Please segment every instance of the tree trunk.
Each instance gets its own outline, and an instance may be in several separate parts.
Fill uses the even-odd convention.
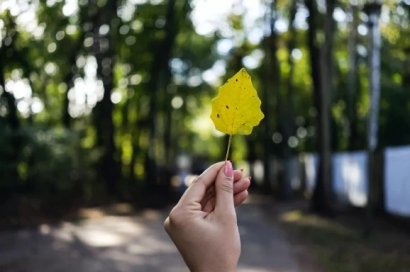
[[[111,100],[111,95],[114,85],[113,71],[115,62],[114,55],[114,44],[116,29],[116,23],[117,1],[113,0],[107,2],[105,6],[99,10],[94,22],[93,26],[94,44],[93,48],[97,63],[97,75],[103,84],[104,92],[102,100],[98,102],[93,111],[97,138],[97,146],[101,148],[102,154],[100,162],[98,166],[98,171],[99,179],[105,182],[106,195],[111,195],[118,196],[119,168],[116,158],[116,149],[114,141],[114,135],[115,131],[113,119],[113,104]],[[99,34],[99,30],[102,25],[108,25],[110,28],[109,34],[104,35]]]
[[[168,64],[174,44],[176,35],[175,18],[175,8],[176,0],[169,0],[167,6],[165,29],[165,36],[163,41],[154,49],[155,53],[154,59],[151,67],[149,87],[150,93],[150,103],[149,118],[150,122],[149,131],[149,144],[146,165],[147,169],[146,178],[150,185],[156,185],[160,183],[158,172],[158,158],[159,160],[157,145],[160,141],[157,129],[158,127],[159,110],[158,106],[162,106],[159,102],[163,101],[162,108],[170,107],[169,95],[168,95],[166,90],[170,80],[170,73]],[[170,148],[170,128],[168,125],[164,125],[169,132],[165,133],[164,146],[165,149]],[[170,121],[166,116],[164,120]]]
[[[20,120],[18,117],[18,113],[17,104],[14,95],[5,90],[5,85],[6,77],[5,79],[6,68],[10,61],[14,56],[10,52],[16,51],[15,44],[16,36],[17,34],[15,21],[8,10],[4,15],[5,21],[5,35],[0,42],[0,107],[6,107],[6,114],[4,118],[5,127],[8,127],[12,133],[10,141],[10,146],[9,150],[1,160],[5,163],[9,165],[3,173],[0,173],[0,181],[2,189],[0,193],[4,198],[9,196],[16,191],[19,183],[18,165],[20,161],[20,157],[22,146],[22,139],[18,132],[21,125]],[[9,38],[13,41],[7,45],[3,42]],[[0,121],[2,118],[0,115]]]
[[[163,44],[164,56],[164,60],[162,70],[163,77],[164,101],[164,105],[163,106],[165,110],[164,121],[164,139],[163,137],[165,156],[165,164],[169,167],[172,161],[173,150],[171,142],[172,136],[172,127],[173,129],[172,117],[173,113],[171,105],[172,94],[169,88],[168,88],[172,77],[169,65],[168,63],[171,57],[173,48],[174,48],[176,35],[178,30],[178,25],[175,19],[175,15],[177,12],[175,5],[176,5],[176,0],[169,0],[167,7],[165,30],[166,36]]]
[[[368,166],[369,164],[368,173],[368,194],[367,213],[370,227],[370,222],[375,205],[376,204],[374,182],[376,178],[374,169],[376,165],[375,158],[375,152],[378,145],[378,118],[380,94],[380,60],[381,36],[379,26],[379,19],[381,8],[381,4],[375,2],[364,6],[369,16],[370,51],[370,71],[369,75],[370,89],[369,88],[370,96],[370,108],[368,120]]]
[[[267,10],[266,16],[268,21],[269,31],[268,35],[264,41],[264,45],[266,56],[266,60],[264,66],[264,74],[263,79],[264,83],[262,108],[265,115],[264,122],[263,164],[264,171],[263,190],[267,193],[272,192],[272,183],[271,179],[272,175],[271,162],[272,156],[274,149],[272,141],[272,136],[273,132],[272,127],[274,125],[270,117],[271,115],[278,116],[277,120],[280,120],[281,107],[279,107],[281,98],[280,89],[280,70],[277,55],[277,50],[278,36],[274,26],[277,19],[276,1],[272,1],[271,5]],[[274,97],[276,101],[276,108],[274,102]],[[274,109],[278,112],[270,112]],[[280,130],[280,124],[278,124],[278,130]]]
[[[283,136],[282,147],[282,158],[285,166],[284,169],[284,173],[282,177],[279,181],[279,197],[285,200],[291,197],[292,191],[290,182],[291,182],[288,166],[292,158],[293,153],[288,141],[290,137],[295,134],[294,111],[294,104],[293,100],[294,96],[293,88],[294,72],[294,62],[291,53],[295,47],[296,39],[296,33],[294,25],[294,21],[297,9],[297,0],[292,0],[289,12],[289,39],[287,44],[289,55],[288,60],[288,64],[290,68],[286,84],[286,87],[283,91],[284,99],[280,106],[281,108],[281,114],[280,118],[281,122],[281,131]]]
[[[350,9],[352,20],[350,30],[350,34],[348,40],[349,63],[348,84],[347,110],[348,122],[348,146],[349,150],[355,150],[359,148],[359,142],[358,123],[356,111],[357,84],[357,54],[356,50],[357,44],[357,29],[359,21],[358,15],[358,8],[355,4],[351,4]]]
[[[333,1],[327,1],[327,13],[326,15],[327,21],[325,33],[326,37],[325,51],[322,56],[318,42],[316,38],[318,30],[316,25],[317,15],[317,10],[315,0],[306,0],[305,2],[309,12],[308,23],[309,27],[308,32],[308,43],[310,54],[311,71],[314,91],[314,99],[317,116],[318,131],[317,144],[319,155],[319,166],[317,178],[311,204],[312,210],[322,213],[327,213],[331,212],[330,197],[331,197],[330,178],[330,166],[331,160],[330,153],[329,104],[329,89],[324,89],[325,86],[329,88],[329,83],[325,83],[322,78],[324,77],[323,73],[325,69],[322,69],[321,60],[325,56],[330,57],[331,44],[326,44],[329,42],[329,34],[331,34],[332,24],[333,19],[331,17],[334,5]]]
[[[20,125],[20,122],[18,118],[18,114],[16,102],[14,96],[5,90],[5,72],[6,66],[12,61],[7,61],[7,56],[11,56],[9,58],[15,57],[14,54],[8,54],[16,51],[15,44],[16,37],[18,33],[16,29],[16,23],[8,10],[4,15],[5,21],[5,35],[1,41],[0,39],[0,56],[2,56],[0,59],[0,87],[2,88],[2,92],[0,92],[0,97],[4,102],[7,109],[7,122],[12,129],[18,129]],[[12,42],[8,44],[3,43],[6,39],[11,39]]]

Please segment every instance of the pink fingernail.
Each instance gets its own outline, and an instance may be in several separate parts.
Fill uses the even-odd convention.
[[[226,161],[224,169],[224,173],[226,177],[228,177],[232,178],[233,176],[233,169],[232,164],[229,160],[227,161]]]

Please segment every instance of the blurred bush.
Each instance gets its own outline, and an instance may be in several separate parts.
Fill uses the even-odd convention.
[[[26,126],[15,130],[7,128],[0,130],[0,191],[2,195],[1,199],[5,201],[10,198],[25,194],[45,202],[68,202],[84,198],[91,199],[97,195],[98,187],[94,179],[93,161],[98,158],[97,151],[84,149],[81,145],[81,136],[79,132],[74,132],[61,128],[46,129],[32,126]]]

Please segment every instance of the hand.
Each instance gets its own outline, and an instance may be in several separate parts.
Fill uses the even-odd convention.
[[[247,199],[248,193],[247,189],[249,188],[251,177],[242,177],[243,174],[243,170],[234,170],[233,176],[234,180],[233,190],[234,192],[234,203],[235,207],[241,204]],[[210,212],[214,210],[215,206],[215,184],[208,187],[203,198],[201,202],[202,207],[204,212]]]
[[[250,184],[250,178],[242,178],[241,171],[233,170],[231,162],[227,161],[226,163],[222,162],[217,163],[211,166],[200,175],[185,192],[164,223],[164,227],[177,247],[188,266],[192,272],[207,272],[216,271],[227,272],[236,271],[241,249],[240,240],[237,224],[235,206],[241,204],[246,198],[248,193],[247,190]]]

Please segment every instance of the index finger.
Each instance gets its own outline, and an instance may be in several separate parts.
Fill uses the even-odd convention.
[[[219,171],[223,166],[225,162],[219,162],[212,165],[203,172],[188,188],[184,193],[180,199],[179,203],[183,204],[196,202],[200,202],[204,196],[207,188],[215,183],[216,177]]]

